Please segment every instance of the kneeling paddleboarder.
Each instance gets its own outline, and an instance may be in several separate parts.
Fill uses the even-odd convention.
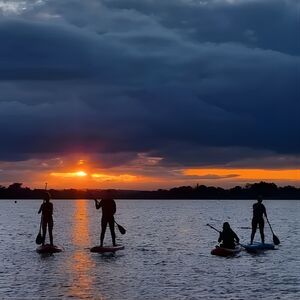
[[[38,212],[38,214],[42,213],[41,219],[42,229],[42,244],[44,247],[45,243],[45,241],[47,229],[48,226],[49,237],[50,241],[50,245],[53,246],[53,233],[52,235],[53,229],[53,205],[50,201],[50,194],[46,191],[44,198],[44,200]]]
[[[235,243],[239,243],[239,239],[237,235],[231,228],[228,222],[225,222],[223,225],[223,230],[220,234],[218,241],[220,244],[221,242],[223,243],[219,246],[230,249],[234,249],[235,247]]]
[[[99,203],[97,199],[95,199],[95,205],[96,209],[98,209],[102,208],[101,230],[100,241],[100,247],[103,247],[103,243],[105,235],[107,224],[109,224],[109,226],[111,234],[113,246],[116,246],[116,240],[115,229],[114,222],[115,224],[114,215],[116,212],[116,204],[114,200],[109,194],[109,192],[107,192]]]

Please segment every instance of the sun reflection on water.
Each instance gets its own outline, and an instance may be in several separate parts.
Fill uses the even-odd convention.
[[[91,292],[94,290],[94,279],[92,271],[95,267],[95,262],[91,258],[88,248],[90,245],[89,218],[88,211],[88,202],[85,200],[75,200],[74,223],[72,231],[72,242],[75,248],[74,252],[71,258],[70,269],[72,274],[73,280],[73,285],[70,287],[69,296],[73,297],[76,299],[94,299],[95,295]],[[97,295],[97,299],[105,299],[98,295]]]

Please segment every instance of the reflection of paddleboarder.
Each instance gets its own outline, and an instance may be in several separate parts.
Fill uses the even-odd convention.
[[[99,203],[97,199],[95,199],[95,203],[96,209],[100,209],[102,207],[101,231],[100,242],[100,247],[103,247],[103,243],[106,230],[107,224],[109,224],[110,230],[111,233],[113,246],[116,246],[116,240],[114,222],[115,224],[114,215],[116,211],[116,204],[114,200],[107,192],[106,194]]]
[[[42,213],[42,218],[41,216],[42,222],[42,231],[43,235],[42,240],[42,245],[46,244],[45,243],[46,234],[47,230],[47,225],[48,227],[49,236],[50,240],[50,243],[53,247],[53,237],[52,233],[53,229],[53,216],[52,218],[53,212],[53,205],[50,201],[50,194],[47,192],[46,192],[44,197],[44,201],[40,208],[38,212],[38,214]]]
[[[259,227],[261,238],[263,244],[264,242],[264,220],[263,216],[267,217],[266,209],[262,202],[263,201],[261,196],[259,196],[257,201],[258,202],[253,205],[253,210],[252,227],[251,240],[250,244],[253,244],[253,241],[257,228],[258,225]]]

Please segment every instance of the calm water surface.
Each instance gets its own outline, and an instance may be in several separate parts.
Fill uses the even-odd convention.
[[[91,254],[88,248],[99,243],[100,225],[100,211],[95,210],[93,201],[83,200],[54,200],[54,242],[64,248],[65,252],[49,256],[42,256],[36,253],[35,239],[39,226],[39,218],[37,214],[41,201],[19,201],[0,200],[0,299],[173,299],[300,299],[300,221],[300,201],[264,201],[276,234],[282,240],[278,250],[266,252],[259,255],[251,255],[245,252],[234,258],[223,258],[211,256],[210,251],[216,243],[218,235],[205,225],[209,223],[218,227],[225,221],[229,222],[240,237],[242,242],[249,242],[250,230],[240,228],[250,225],[252,201],[192,200],[183,201],[177,200],[118,200],[116,219],[127,228],[126,236],[118,235],[118,243],[125,245],[125,250],[112,255]],[[270,230],[266,227],[266,241],[272,241]],[[105,242],[111,244],[110,236],[108,233]]]

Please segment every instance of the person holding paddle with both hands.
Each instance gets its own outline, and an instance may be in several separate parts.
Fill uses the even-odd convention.
[[[218,241],[220,244],[221,242],[223,243],[219,246],[230,249],[234,249],[236,246],[236,244],[239,244],[239,238],[236,233],[232,230],[228,222],[224,222],[226,223],[223,223],[223,230],[220,234]]]
[[[44,199],[42,204],[39,209],[38,214],[42,213],[41,219],[42,237],[42,244],[44,247],[45,243],[45,241],[47,229],[48,226],[49,237],[50,241],[50,245],[53,246],[53,233],[52,235],[53,229],[53,205],[50,201],[50,194],[47,192],[45,192]]]

